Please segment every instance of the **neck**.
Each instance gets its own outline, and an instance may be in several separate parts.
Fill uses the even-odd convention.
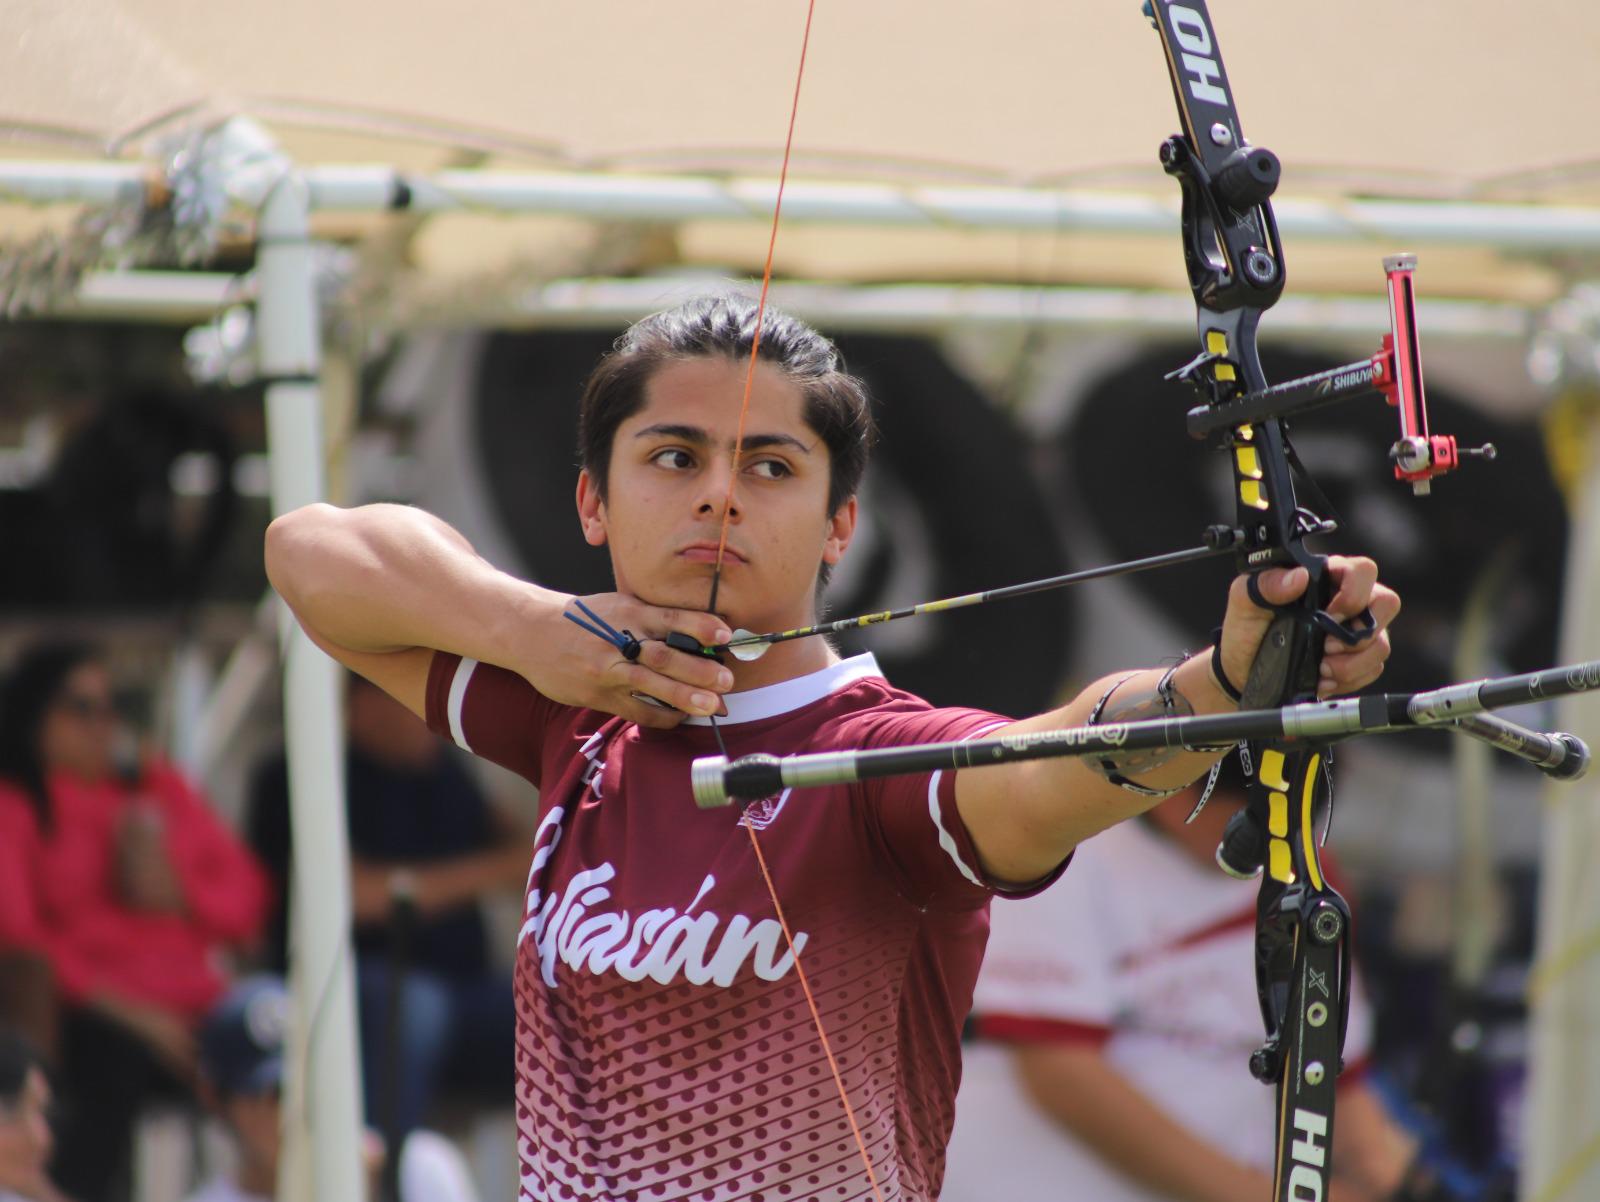
[[[275,1166],[263,1164],[257,1158],[244,1156],[239,1167],[237,1185],[243,1193],[264,1198],[274,1197],[276,1190],[276,1175]]]

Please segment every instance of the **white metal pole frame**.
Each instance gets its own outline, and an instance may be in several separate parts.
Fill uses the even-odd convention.
[[[305,168],[313,209],[320,212],[407,212],[421,214],[460,211],[575,215],[614,221],[742,220],[770,213],[777,181],[694,176],[457,170],[410,174],[384,164],[328,164]],[[784,196],[785,218],[792,222],[930,229],[1068,231],[1172,236],[1178,225],[1178,202],[1173,197],[1104,190],[988,186],[802,181],[791,182]],[[1409,245],[1466,244],[1507,251],[1591,251],[1600,248],[1600,207],[1443,201],[1287,198],[1274,200],[1281,234],[1287,238],[1336,241],[1373,240]],[[129,163],[75,163],[0,161],[0,198],[36,203],[110,203],[147,185],[150,167]],[[270,136],[245,118],[234,120],[249,142],[235,156],[244,171],[262,164],[247,152],[270,145]]]
[[[291,1136],[308,1131],[312,1202],[354,1202],[366,1196],[361,1154],[363,1126],[350,937],[350,888],[344,786],[343,726],[338,668],[292,621],[284,621],[285,715],[293,838],[292,949],[303,1058],[290,1058],[285,1122]],[[259,217],[258,349],[265,380],[273,510],[276,515],[322,499],[325,495],[323,421],[319,381],[320,331],[309,224],[309,191],[301,174],[286,169],[266,193]],[[278,1198],[284,1202],[307,1202],[290,1156],[290,1171],[280,1173]],[[304,1113],[295,1116],[293,1099],[303,1099]]]
[[[1542,821],[1537,943],[1528,988],[1530,1020],[1529,1078],[1522,1127],[1524,1147],[1518,1195],[1527,1202],[1579,1202],[1600,1197],[1600,1040],[1596,1039],[1596,998],[1600,996],[1600,876],[1593,867],[1600,842],[1600,783],[1591,779],[1569,789],[1547,789]],[[1591,419],[1585,433],[1587,470],[1570,497],[1571,520],[1560,651],[1563,657],[1578,649],[1600,647],[1600,420]],[[1600,707],[1568,699],[1559,703],[1557,723],[1590,742],[1600,738]]]

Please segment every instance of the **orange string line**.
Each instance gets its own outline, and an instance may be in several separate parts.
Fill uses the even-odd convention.
[[[801,958],[782,907],[753,825],[744,821],[747,831],[796,970],[797,976],[810,1011],[860,1155],[865,1166],[875,1199],[879,1202],[885,1201],[835,1056],[820,1016],[820,1011],[802,965]]]
[[[743,393],[715,563],[708,611],[715,612],[729,529],[734,494],[757,366],[788,172],[816,0],[809,0],[788,126]],[[744,823],[767,890],[796,969],[796,973],[870,1183],[876,1202],[885,1200],[863,1136],[790,928],[753,824]]]
[[[719,539],[708,610],[715,611],[726,547],[734,493],[761,342],[765,309],[771,284],[773,263],[784,194],[790,163],[800,97],[816,0],[809,0],[782,161],[750,353]]]

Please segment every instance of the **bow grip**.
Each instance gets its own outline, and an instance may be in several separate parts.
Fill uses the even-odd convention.
[[[1320,632],[1336,639],[1346,646],[1353,646],[1372,636],[1378,627],[1369,606],[1344,623],[1319,606],[1310,612],[1310,622]],[[1246,576],[1247,592],[1252,602],[1260,608],[1276,611],[1277,615],[1257,656],[1258,666],[1266,653],[1286,654],[1289,640],[1286,628],[1279,625],[1286,617],[1292,622],[1301,611],[1296,607],[1279,606],[1268,600],[1260,590],[1258,572]],[[1259,706],[1241,702],[1243,709],[1281,704],[1285,697],[1281,692],[1271,693],[1264,688],[1253,694],[1248,684],[1243,694],[1248,698],[1253,695]],[[1269,663],[1268,668],[1280,686],[1286,677],[1286,669]],[[1251,676],[1255,678],[1257,669],[1253,665]]]

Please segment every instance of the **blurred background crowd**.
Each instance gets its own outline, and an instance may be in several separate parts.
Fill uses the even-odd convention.
[[[290,1194],[296,1038],[334,1013],[322,979],[300,981],[279,611],[261,570],[262,535],[293,467],[336,503],[403,500],[440,514],[501,568],[579,594],[609,588],[606,558],[581,540],[571,509],[577,386],[626,323],[715,282],[760,278],[796,35],[766,5],[575,6],[485,5],[393,12],[362,0],[231,6],[0,1],[20,33],[0,46],[0,762],[0,1202],[238,1202]],[[792,221],[779,232],[773,300],[832,335],[872,389],[884,440],[864,485],[863,528],[827,594],[833,616],[873,611],[1193,545],[1231,510],[1226,465],[1182,434],[1190,392],[1162,378],[1196,353],[1172,186],[1152,154],[1175,121],[1156,37],[1129,11],[992,0],[977,34],[970,5],[890,0],[824,8],[797,129]],[[1592,9],[1549,5],[1531,22],[1483,0],[1454,4],[1446,39],[1431,8],[1361,0],[1317,8],[1217,0],[1214,15],[1252,137],[1281,154],[1289,292],[1261,330],[1269,380],[1370,357],[1387,325],[1379,257],[1422,244],[1419,312],[1433,428],[1500,451],[1414,499],[1391,478],[1394,417],[1375,396],[1297,420],[1296,445],[1341,523],[1326,549],[1374,555],[1406,601],[1385,686],[1399,690],[1595,657],[1600,399],[1600,127],[1571,120],[1600,104]],[[1353,908],[1360,980],[1340,1109],[1337,1202],[1568,1201],[1600,1196],[1590,1029],[1600,982],[1588,783],[1545,799],[1538,777],[1440,735],[1340,747],[1330,843]],[[1205,823],[1184,827],[1185,796],[1087,846],[1057,890],[998,912],[973,1016],[946,1202],[1075,1197],[1105,1202],[1263,1198],[1272,1097],[1244,1069],[1258,1035],[1250,958],[1254,890],[1213,870],[1209,850],[1238,790],[1224,780]],[[369,1191],[409,1201],[515,1197],[510,974],[534,800],[528,784],[461,757],[379,692],[348,679],[339,685],[351,913],[313,913],[309,923],[349,934]],[[1033,713],[1110,669],[1206,645],[1229,568],[1214,562],[880,628],[843,646],[874,651],[892,681],[937,702]],[[1404,64],[1347,87],[1336,71],[1370,60],[1378,37]],[[1593,704],[1520,716],[1596,735]],[[1530,1124],[1538,1068],[1548,1104]]]

